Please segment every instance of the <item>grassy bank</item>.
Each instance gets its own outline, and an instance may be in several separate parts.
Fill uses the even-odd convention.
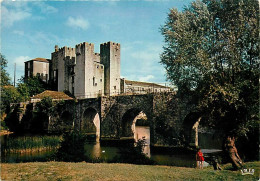
[[[60,145],[61,137],[59,136],[36,136],[32,137],[28,136],[23,136],[25,137],[16,137],[4,140],[2,144],[1,143],[1,148],[4,153],[21,153],[28,152],[43,151],[56,148]]]
[[[223,165],[224,170],[220,171],[214,171],[212,167],[209,167],[202,170],[192,168],[161,166],[136,165],[126,164],[94,164],[82,162],[78,163],[56,162],[35,162],[33,163],[3,164],[2,163],[1,180],[27,180],[31,181],[40,180],[76,180],[111,181],[142,181],[146,180],[150,181],[155,180],[167,181],[176,180],[253,180],[255,181],[259,179],[260,162],[249,162],[245,164],[245,168],[251,168],[255,169],[254,175],[241,175],[241,171],[230,171],[231,164]]]

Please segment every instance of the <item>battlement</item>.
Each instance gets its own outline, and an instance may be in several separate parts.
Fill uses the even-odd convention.
[[[76,55],[78,55],[82,54],[82,51],[83,53],[85,49],[90,50],[94,55],[94,44],[93,43],[83,42],[84,43],[77,44],[75,50],[76,48]]]
[[[118,43],[112,42],[111,41],[104,43],[100,44],[100,46],[120,46],[120,44]]]
[[[58,47],[56,44],[55,48],[55,52],[69,53],[72,52],[72,53],[75,52],[75,48],[65,46],[61,48],[58,49]]]
[[[76,48],[87,47],[93,47],[94,49],[94,44],[92,43],[84,42],[79,44],[78,45],[77,43]]]

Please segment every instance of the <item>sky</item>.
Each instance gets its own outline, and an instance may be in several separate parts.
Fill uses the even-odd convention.
[[[87,1],[27,1],[1,0],[1,53],[5,56],[8,61],[8,65],[7,69],[13,81],[14,71],[14,65],[16,62],[16,78],[18,79],[24,75],[24,62],[37,57],[51,59],[51,54],[54,50],[54,45],[73,47],[81,42],[95,43],[95,52],[99,54],[99,47],[101,43],[111,41],[121,44],[121,77],[131,80],[161,83],[167,82],[163,65],[160,64],[160,55],[163,49],[164,41],[163,37],[160,32],[160,28],[165,22],[170,8],[176,8],[180,11],[192,1],[190,0],[171,0],[167,1],[163,0],[153,1]]]

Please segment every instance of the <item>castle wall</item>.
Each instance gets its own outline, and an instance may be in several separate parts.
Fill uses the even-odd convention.
[[[100,62],[100,58],[99,54],[95,54],[94,51],[94,44],[85,42],[80,44],[76,45],[76,55],[75,76],[75,96],[78,98],[94,98],[98,96],[99,95],[103,95],[104,79],[104,67],[103,65],[98,62]]]
[[[120,93],[120,44],[118,43],[108,42],[100,45],[100,59],[105,68],[104,73],[105,78],[104,87],[104,91],[105,95],[111,96],[112,95],[116,95]]]
[[[50,84],[53,90],[58,90],[58,74],[57,76],[58,72],[57,73],[58,69],[58,52],[56,51],[52,53],[51,56],[50,66],[49,70]]]
[[[66,47],[61,48],[53,53],[52,54],[51,66],[52,66],[51,70],[52,70],[51,76],[54,80],[56,77],[57,83],[57,90],[60,91],[71,91],[69,92],[73,91],[68,88],[73,86],[69,85],[73,83],[71,83],[71,79],[69,75],[69,69],[66,69],[69,67],[65,66],[70,64],[69,60],[70,61],[72,61],[73,57],[75,57],[75,49],[73,48],[68,47],[64,46]]]

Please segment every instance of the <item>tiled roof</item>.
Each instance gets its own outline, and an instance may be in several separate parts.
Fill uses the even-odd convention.
[[[135,81],[125,80],[125,83],[129,85],[130,84],[134,86],[145,86],[157,88],[168,88],[170,87],[163,86],[158,84],[146,82]]]
[[[32,97],[32,99],[43,99],[45,97],[49,97],[53,99],[62,100],[70,100],[74,99],[63,92],[53,91],[47,90],[43,92]]]

